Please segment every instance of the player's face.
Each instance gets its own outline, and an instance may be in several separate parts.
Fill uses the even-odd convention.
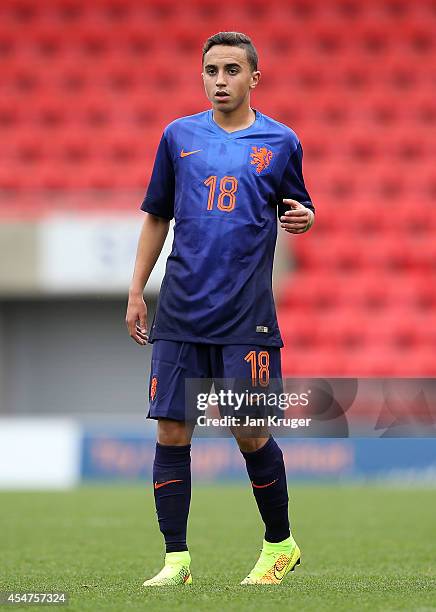
[[[252,70],[247,59],[246,51],[242,48],[224,45],[215,45],[205,54],[202,75],[204,83],[206,94],[214,109],[226,113],[233,112],[243,104],[248,102],[250,90],[255,88],[260,78],[260,72]]]

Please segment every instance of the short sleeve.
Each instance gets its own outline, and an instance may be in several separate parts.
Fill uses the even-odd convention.
[[[164,132],[160,141],[157,151],[152,174],[145,197],[141,205],[141,209],[154,215],[171,220],[174,214],[175,178],[173,162],[170,153],[166,133]]]
[[[288,208],[282,201],[284,198],[293,199],[299,202],[314,212],[315,210],[309,194],[305,186],[302,169],[303,150],[299,141],[296,148],[290,156],[281,181],[278,194],[278,216],[281,217]]]

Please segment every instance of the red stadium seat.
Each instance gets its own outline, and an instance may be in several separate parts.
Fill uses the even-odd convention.
[[[217,3],[213,0],[188,0],[182,5],[170,0],[142,3],[135,0],[58,1],[46,0],[40,3],[3,3],[0,12],[0,52],[5,56],[0,103],[1,158],[0,163],[1,215],[43,215],[66,206],[82,211],[112,208],[130,209],[130,193],[143,193],[149,178],[156,148],[165,125],[175,118],[207,109],[200,74],[201,45],[214,29],[247,29],[258,46],[263,77],[253,97],[253,106],[294,128],[303,145],[305,181],[317,207],[316,223],[310,234],[288,239],[290,257],[295,257],[297,271],[287,281],[278,298],[279,314],[286,344],[283,359],[285,373],[337,375],[434,375],[436,282],[435,211],[436,184],[435,157],[436,98],[434,92],[436,14],[430,2],[363,3],[353,0],[322,3],[317,0]],[[65,199],[47,195],[63,192]]]

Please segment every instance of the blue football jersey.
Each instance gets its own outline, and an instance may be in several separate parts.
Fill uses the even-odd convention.
[[[163,339],[215,344],[252,344],[283,347],[277,320],[272,289],[272,271],[277,232],[277,218],[288,208],[282,203],[282,198],[293,198],[314,211],[310,196],[305,187],[302,172],[302,149],[296,134],[288,127],[257,111],[254,123],[248,128],[229,133],[214,121],[212,110],[180,118],[167,125],[160,142],[150,182],[141,208],[149,213],[175,221],[172,251],[168,258],[155,316],[150,331],[149,340]]]

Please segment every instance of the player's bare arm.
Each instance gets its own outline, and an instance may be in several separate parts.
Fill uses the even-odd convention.
[[[290,209],[285,212],[285,214],[280,217],[281,227],[290,233],[295,234],[303,233],[309,230],[313,226],[315,216],[312,210],[295,200],[291,199],[283,199],[283,204],[290,206]]]
[[[146,345],[148,340],[147,331],[147,307],[143,297],[143,291],[156,262],[160,254],[168,232],[169,226],[169,220],[156,216],[149,213],[145,213],[145,218],[139,239],[133,275],[129,291],[128,303],[126,317],[126,324],[131,338],[140,345]]]

